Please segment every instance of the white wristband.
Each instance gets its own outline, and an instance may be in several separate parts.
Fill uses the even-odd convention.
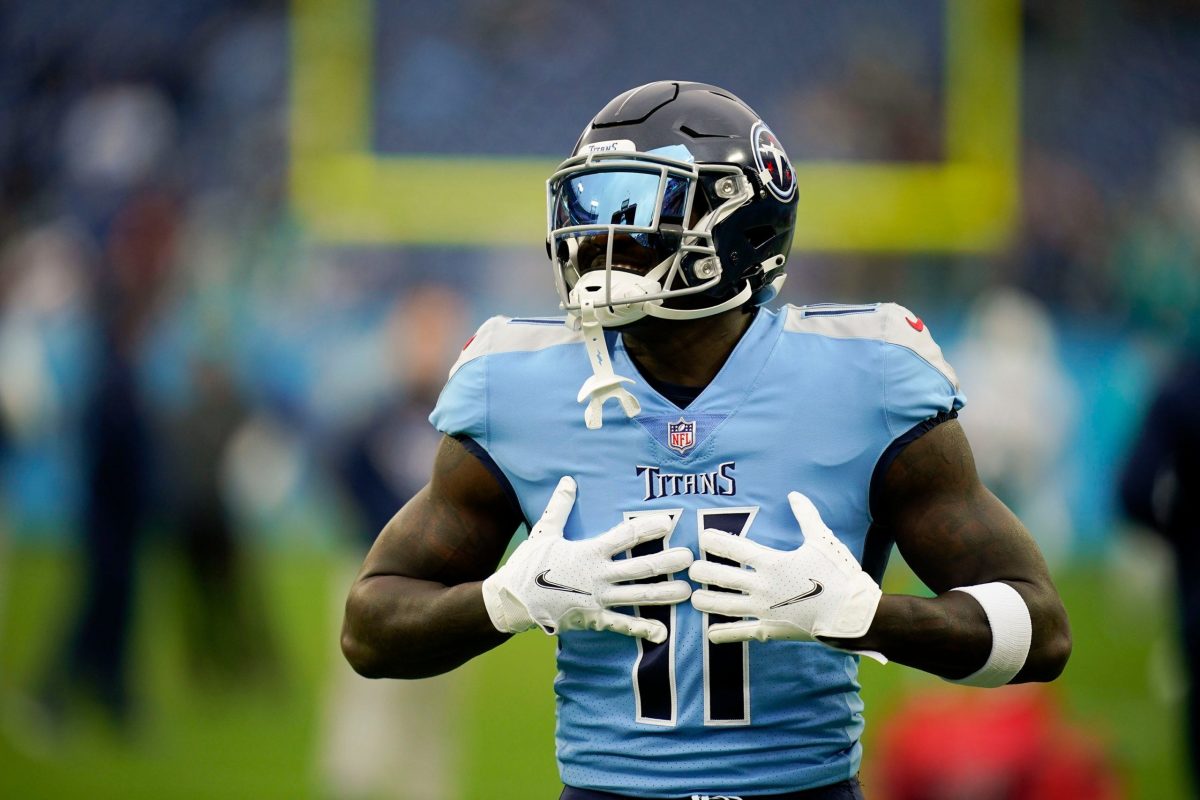
[[[1020,594],[1008,584],[997,582],[957,588],[951,590],[968,593],[981,605],[987,617],[992,634],[992,646],[988,659],[980,669],[968,676],[950,682],[966,685],[993,688],[1007,684],[1023,668],[1030,649],[1032,637],[1032,623],[1028,608]]]

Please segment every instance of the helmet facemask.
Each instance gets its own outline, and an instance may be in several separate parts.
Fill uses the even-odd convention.
[[[601,428],[604,402],[615,398],[629,418],[640,413],[640,402],[622,386],[633,381],[614,373],[602,328],[630,324],[648,315],[668,319],[692,319],[713,315],[745,304],[754,294],[748,280],[732,296],[702,305],[703,294],[720,286],[724,268],[718,256],[713,231],[716,226],[755,197],[755,187],[739,166],[719,164],[697,166],[684,146],[671,146],[649,153],[603,149],[570,158],[547,181],[548,215],[548,249],[554,264],[555,281],[569,326],[582,330],[593,374],[580,389],[577,400],[588,403],[584,417],[587,428]]]
[[[750,287],[744,286],[732,296],[708,303],[703,295],[721,284],[723,269],[714,242],[713,228],[754,197],[754,187],[741,168],[733,165],[694,165],[685,147],[673,145],[650,153],[603,151],[576,156],[564,162],[547,183],[548,205],[548,243],[562,306],[571,317],[579,317],[589,297],[602,326],[611,327],[627,324],[647,315],[670,319],[687,319],[703,317],[736,307],[750,298]]]

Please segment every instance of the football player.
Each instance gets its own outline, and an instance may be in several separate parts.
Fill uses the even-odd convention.
[[[1066,615],[1037,547],[1020,522],[979,481],[957,415],[964,402],[953,371],[918,316],[893,303],[766,308],[782,284],[796,215],[797,177],[779,141],[754,111],[725,89],[664,80],[624,92],[598,113],[548,183],[548,248],[566,320],[493,317],[480,328],[454,365],[431,420],[444,435],[429,484],[397,513],[378,538],[349,597],[342,643],[347,659],[365,676],[411,678],[447,671],[533,627],[558,637],[557,752],[566,799],[712,797],[857,798],[863,719],[857,674],[859,655],[896,662],[979,687],[1054,679],[1072,649]],[[884,595],[878,586],[893,544],[937,596]],[[530,523],[530,536],[496,568],[519,523]]]

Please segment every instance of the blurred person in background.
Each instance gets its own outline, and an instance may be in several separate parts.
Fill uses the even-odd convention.
[[[7,531],[8,523],[4,499],[0,495],[0,649],[4,647],[5,631],[5,610],[4,603],[7,595],[2,590],[7,584],[6,576],[8,537]],[[0,385],[0,486],[4,486],[5,472],[11,423],[8,418],[8,404],[3,396],[2,382]],[[0,375],[7,375],[7,365],[3,356],[6,351],[6,338],[3,333],[7,317],[5,305],[7,277],[0,260]],[[4,712],[5,698],[0,694],[0,715]],[[4,673],[0,670],[0,683]]]
[[[1200,130],[1189,128],[1175,131],[1161,154],[1151,194],[1145,203],[1129,210],[1113,246],[1118,275],[1122,278],[1122,293],[1128,297],[1130,321],[1139,329],[1160,333],[1175,341],[1185,338],[1200,339],[1200,173]]]
[[[1104,748],[1091,731],[1068,721],[1051,693],[1033,686],[1001,693],[958,692],[946,688],[913,692],[883,723],[878,754],[869,771],[872,788],[885,800],[1094,800],[1120,800],[1128,795]]]
[[[87,237],[66,219],[27,227],[11,237],[0,251],[0,377],[0,471],[7,487],[19,479],[20,459],[29,450],[57,438],[61,431],[70,430],[77,407],[54,368],[54,350],[62,348],[64,337],[88,316],[89,274],[92,258]],[[38,701],[18,691],[0,700],[4,733],[17,745],[38,750],[43,719]],[[5,507],[0,509],[0,540],[4,539],[10,529]],[[0,562],[0,604],[10,584]],[[56,486],[53,502],[61,502],[62,487]],[[0,641],[8,632],[0,630]],[[33,721],[32,730],[24,724]],[[5,617],[0,607],[0,621]]]
[[[3,498],[0,498],[0,588],[7,586],[7,575],[8,521]],[[0,409],[0,479],[4,478],[4,469],[7,450],[7,421]],[[4,648],[5,632],[5,593],[0,592],[0,648]],[[3,713],[4,697],[0,695],[0,713]],[[3,677],[3,670],[0,670],[0,681]]]
[[[278,675],[275,634],[268,622],[260,593],[261,579],[237,525],[225,490],[223,465],[238,429],[247,421],[247,410],[239,390],[222,358],[209,354],[196,354],[190,361],[189,389],[184,407],[170,418],[164,441],[170,525],[187,579],[183,615],[188,661],[195,677],[211,685],[260,684]]]
[[[140,364],[161,294],[177,256],[180,199],[164,177],[164,157],[173,139],[174,114],[162,91],[148,85],[102,83],[77,97],[66,110],[61,132],[62,156],[76,216],[99,240],[99,256],[91,283],[96,336],[80,423],[83,497],[79,521],[82,575],[67,638],[48,674],[41,696],[53,718],[59,719],[82,689],[119,728],[126,731],[134,713],[129,660],[139,547],[152,504],[153,436],[149,406],[141,383]]]
[[[385,365],[396,376],[390,391],[362,423],[352,428],[344,440],[334,466],[337,478],[353,508],[357,534],[349,572],[355,571],[378,534],[401,507],[423,487],[433,463],[441,435],[427,422],[445,379],[445,366],[466,337],[465,299],[450,286],[423,283],[405,292],[391,313],[386,330]],[[459,796],[459,768],[455,761],[461,688],[460,675],[451,673],[419,681],[371,681],[356,674],[341,657],[334,668],[326,704],[326,717],[320,757],[323,785],[328,796],[342,800],[389,797],[404,800],[434,800]],[[342,597],[336,594],[338,622],[343,614]]]
[[[1064,449],[1073,436],[1078,394],[1058,357],[1053,324],[1046,308],[1033,297],[1015,289],[994,289],[980,296],[971,306],[966,323],[967,334],[952,354],[962,383],[970,387],[973,412],[961,421],[974,446],[976,465],[985,484],[1035,531],[1042,551],[1052,564],[1067,556],[1073,532],[1062,479]]]
[[[863,797],[857,779],[862,727],[857,655],[893,660],[964,684],[987,687],[1057,678],[1072,650],[1066,615],[1038,548],[1022,524],[980,481],[956,414],[965,399],[923,320],[895,304],[758,308],[778,295],[795,224],[797,177],[778,139],[753,110],[725,90],[704,84],[662,81],[628,90],[597,113],[549,183],[548,250],[566,319],[493,317],[471,338],[455,365],[430,421],[444,434],[429,483],[392,519],[376,541],[348,598],[342,645],[348,659],[364,676],[413,678],[443,673],[533,627],[557,636],[557,747],[564,800],[731,794],[808,800]],[[878,585],[894,543],[937,597],[884,594]],[[504,564],[496,567],[518,523],[539,520]]]
[[[1120,501],[1128,516],[1163,537],[1174,556],[1180,633],[1187,680],[1185,710],[1188,740],[1187,763],[1191,766],[1194,782],[1200,782],[1200,697],[1200,341],[1182,354],[1178,364],[1153,396],[1125,464],[1120,483]]]
[[[43,697],[52,713],[61,713],[79,690],[85,690],[121,729],[129,726],[134,708],[130,685],[129,662],[139,547],[152,503],[152,427],[143,388],[139,385],[138,360],[163,285],[175,257],[178,206],[171,194],[157,189],[133,191],[115,215],[105,237],[101,271],[96,280],[97,335],[92,382],[83,408],[82,431],[84,498],[80,521],[82,586],[66,644],[48,676]]]
[[[1200,789],[1200,132],[1188,128],[1176,131],[1161,156],[1151,201],[1129,220],[1117,247],[1117,257],[1132,300],[1132,322],[1184,343],[1170,372],[1152,394],[1120,475],[1119,501],[1128,517],[1160,536],[1173,554],[1176,579],[1177,621],[1187,684],[1184,695],[1188,761],[1195,791]]]

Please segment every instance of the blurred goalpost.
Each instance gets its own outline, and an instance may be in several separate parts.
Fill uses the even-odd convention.
[[[290,201],[298,220],[315,239],[332,243],[496,245],[538,244],[544,237],[544,182],[558,160],[514,157],[384,155],[370,151],[372,1],[292,0]],[[945,0],[944,161],[924,163],[801,161],[794,163],[801,191],[794,247],[806,251],[981,252],[1003,246],[1014,226],[1018,199],[1019,83],[1020,10],[1018,0]],[[492,215],[459,225],[456,188],[469,184],[478,195],[504,199],[490,206]]]

